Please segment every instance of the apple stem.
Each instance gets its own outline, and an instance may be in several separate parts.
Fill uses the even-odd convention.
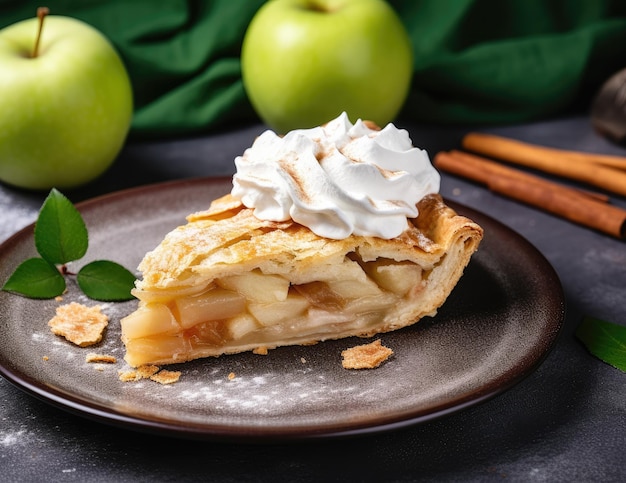
[[[39,21],[38,24],[38,29],[35,43],[32,55],[32,59],[38,57],[40,41],[43,28],[44,19],[49,13],[49,7],[39,7],[37,10],[37,17]]]

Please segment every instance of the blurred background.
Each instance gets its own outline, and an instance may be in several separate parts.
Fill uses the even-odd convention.
[[[604,80],[626,66],[626,3],[622,0],[416,0],[389,0],[409,31],[414,52],[414,70],[410,93],[398,118],[403,121],[446,125],[463,124],[502,124],[523,122],[588,110],[591,100]],[[229,0],[132,0],[51,0],[46,3],[52,14],[73,16],[94,26],[107,36],[119,52],[129,72],[134,89],[135,111],[130,137],[146,139],[198,134],[224,129],[234,124],[259,121],[243,88],[239,58],[243,36],[250,21],[264,1],[260,0],[235,1]],[[41,3],[30,0],[0,0],[0,28],[33,16]]]

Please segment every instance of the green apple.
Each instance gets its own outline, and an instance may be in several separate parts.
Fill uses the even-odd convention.
[[[16,23],[0,31],[0,181],[16,186],[29,189],[70,188],[85,184],[102,174],[113,162],[124,144],[131,123],[133,106],[131,84],[125,68],[115,49],[101,33],[79,20],[60,16],[48,16],[44,13],[35,18]]]
[[[407,32],[394,10],[383,0],[272,0],[261,7],[252,20],[244,37],[241,56],[243,82],[250,101],[261,119],[278,131],[283,133],[292,129],[312,127],[331,120],[345,110],[352,120],[360,118],[371,120],[382,126],[393,120],[401,108],[409,91],[412,74],[412,48]]]

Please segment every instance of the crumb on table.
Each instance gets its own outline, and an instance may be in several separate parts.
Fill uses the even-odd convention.
[[[120,371],[118,372],[119,376],[119,380],[123,382],[129,382],[136,381],[142,379],[142,377],[138,375],[137,371],[133,370],[126,370],[124,371]]]
[[[86,363],[106,363],[113,364],[117,362],[117,360],[115,356],[105,354],[89,353],[86,357]]]
[[[160,369],[158,366],[154,365],[144,365],[137,368],[137,372],[141,378],[149,378],[158,372]]]
[[[51,330],[55,335],[63,336],[69,341],[81,347],[85,347],[96,344],[102,340],[103,333],[108,324],[108,316],[102,313],[100,305],[89,307],[79,303],[73,302],[68,304],[62,305],[56,308],[56,314],[48,323]]]
[[[150,376],[150,380],[157,382],[161,384],[171,384],[176,382],[180,379],[181,373],[180,371],[170,371],[164,369]]]
[[[161,370],[157,365],[145,365],[133,370],[119,371],[119,381],[128,382],[138,381],[144,379],[148,379],[163,384],[171,384],[176,382],[180,379],[181,373],[180,371]]]
[[[382,345],[380,338],[368,344],[360,345],[342,351],[342,366],[347,369],[371,369],[379,366],[393,354],[393,350]]]

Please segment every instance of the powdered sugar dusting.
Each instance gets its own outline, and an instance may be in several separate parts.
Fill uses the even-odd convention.
[[[24,429],[20,429],[18,430],[0,430],[0,448],[8,448],[13,447],[19,445],[27,445],[31,443],[33,439],[33,434]]]

